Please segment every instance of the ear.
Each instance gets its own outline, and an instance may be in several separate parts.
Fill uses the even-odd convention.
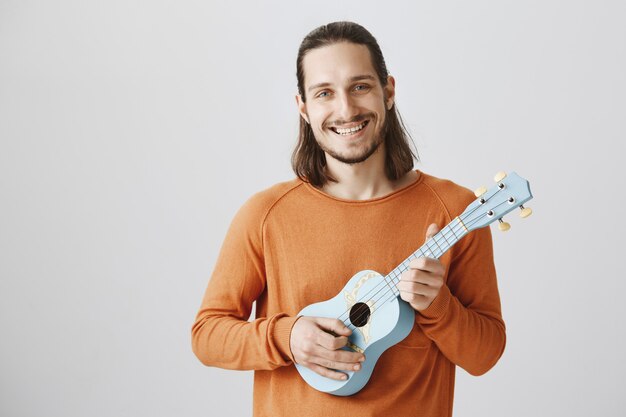
[[[308,115],[306,109],[306,104],[302,99],[301,95],[297,94],[295,98],[296,98],[296,102],[298,107],[299,112],[302,118],[309,124],[310,124],[308,117]]]
[[[384,88],[385,104],[387,110],[391,110],[394,104],[395,98],[395,80],[393,76],[389,75],[387,78],[387,84]]]

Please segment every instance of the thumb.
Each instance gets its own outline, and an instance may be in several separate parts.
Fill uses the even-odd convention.
[[[439,227],[434,223],[433,223],[429,225],[426,232],[426,241],[427,241],[433,237],[433,236],[439,232]]]

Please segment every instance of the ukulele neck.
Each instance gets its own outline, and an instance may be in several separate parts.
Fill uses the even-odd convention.
[[[457,217],[431,238],[426,241],[423,245],[409,256],[388,274],[385,278],[396,284],[400,281],[400,275],[405,271],[409,269],[409,265],[412,260],[423,257],[426,257],[438,259],[463,237],[468,233],[468,230],[459,217]]]

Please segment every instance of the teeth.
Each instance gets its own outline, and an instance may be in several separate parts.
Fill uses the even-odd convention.
[[[364,128],[367,122],[363,122],[363,123],[357,126],[351,128],[343,129],[339,128],[335,128],[336,132],[342,135],[348,135],[356,132]]]

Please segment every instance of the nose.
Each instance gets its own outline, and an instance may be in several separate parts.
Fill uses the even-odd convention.
[[[348,93],[340,94],[337,101],[337,115],[342,121],[347,122],[351,121],[354,117],[358,115],[358,107],[356,103],[355,99],[352,95]]]

